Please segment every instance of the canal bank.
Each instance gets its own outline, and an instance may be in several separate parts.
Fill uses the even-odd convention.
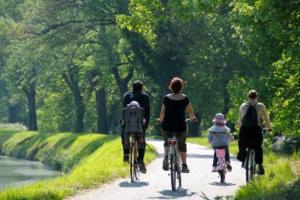
[[[13,158],[5,156],[0,156],[0,190],[2,190],[8,187],[13,187],[20,186],[38,181],[56,177],[60,175],[60,172],[52,170],[52,169],[46,166],[40,162],[35,161],[31,161],[20,159]]]
[[[53,179],[45,180],[19,187],[10,188],[0,192],[0,200],[13,200],[20,199],[24,200],[28,199],[33,200],[61,200],[84,189],[95,187],[108,182],[114,179],[128,176],[129,169],[128,165],[123,163],[121,142],[119,136],[108,135],[93,133],[83,133],[79,134],[67,133],[42,133],[25,131],[21,132],[0,131],[0,144],[1,154],[22,158],[40,161],[50,166],[54,169],[59,168],[63,171],[62,176]],[[148,163],[155,158],[155,151],[147,149],[145,161]]]

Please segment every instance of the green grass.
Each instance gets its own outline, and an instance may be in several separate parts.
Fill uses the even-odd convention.
[[[277,155],[270,153],[265,156],[264,164],[266,169],[266,174],[258,178],[252,182],[241,188],[237,193],[235,197],[236,200],[296,200],[300,199],[300,178],[293,169],[294,163],[291,158],[287,158]]]
[[[272,152],[270,147],[266,146],[264,154],[264,163],[266,174],[260,177],[248,184],[244,186],[236,193],[235,200],[300,200],[300,154],[290,155],[283,155],[277,154]],[[187,141],[189,142],[209,147],[212,146],[208,143],[207,134],[203,135],[205,136],[200,137],[188,138]],[[233,141],[233,142],[229,144],[230,153],[237,156],[238,150],[238,146],[237,141]],[[266,145],[270,144],[267,141]]]
[[[29,132],[9,133],[1,131],[0,134],[1,147],[6,155],[12,155],[19,156],[24,158],[28,157],[43,161],[52,164],[54,168],[53,162],[64,166],[68,166],[69,173],[65,173],[60,177],[35,183],[18,188],[11,188],[0,192],[0,200],[23,200],[27,199],[34,200],[57,200],[73,194],[80,190],[94,187],[119,177],[124,177],[128,176],[128,165],[123,163],[122,158],[122,149],[119,137],[103,135],[104,134],[75,134],[69,133],[47,134],[42,134],[35,132]],[[152,150],[148,150],[145,159],[147,163],[155,158],[155,152]],[[46,156],[53,157],[46,159]]]

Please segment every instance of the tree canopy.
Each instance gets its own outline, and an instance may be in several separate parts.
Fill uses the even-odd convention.
[[[247,92],[251,89],[255,89],[259,92],[260,100],[266,104],[275,130],[291,135],[300,135],[299,107],[300,101],[300,64],[299,60],[300,44],[300,2],[296,0],[217,0],[209,1],[179,0],[77,0],[73,1],[57,0],[53,1],[39,0],[0,0],[0,118],[1,122],[20,122],[26,124],[31,130],[58,131],[72,130],[76,132],[93,131],[108,133],[119,133],[122,94],[129,90],[133,81],[139,79],[144,82],[144,88],[151,98],[151,118],[153,122],[158,115],[162,98],[168,91],[168,83],[173,76],[181,76],[185,81],[184,92],[189,96],[199,119],[198,125],[204,131],[211,123],[212,117],[218,112],[223,112],[232,124],[236,123],[240,104],[245,101]],[[149,131],[155,131],[155,123],[151,123]]]

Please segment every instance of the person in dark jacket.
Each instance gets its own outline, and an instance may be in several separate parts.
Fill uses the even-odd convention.
[[[129,104],[133,101],[137,101],[139,103],[140,107],[144,109],[144,117],[145,121],[143,127],[143,132],[142,136],[141,141],[139,144],[138,157],[138,162],[140,170],[142,173],[146,173],[146,168],[144,162],[145,149],[146,145],[145,138],[145,132],[148,126],[150,117],[150,105],[149,96],[144,92],[143,91],[143,85],[142,81],[138,80],[135,80],[133,84],[133,90],[131,91],[126,92],[123,96],[123,110]],[[125,134],[124,133],[124,129],[122,129],[122,135],[123,155],[123,159],[125,162],[129,162],[129,135]]]

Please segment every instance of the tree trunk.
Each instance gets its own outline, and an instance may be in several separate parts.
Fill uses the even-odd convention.
[[[121,113],[119,112],[118,111],[120,107],[120,106],[119,102],[117,102],[115,103],[111,106],[109,117],[109,130],[113,132],[111,133],[117,133],[117,134],[121,132],[120,123],[120,118],[121,116],[117,113]]]
[[[97,120],[97,132],[102,133],[108,133],[109,131],[108,124],[108,120],[106,102],[106,93],[104,87],[104,86],[99,87],[101,83],[98,80],[101,78],[102,74],[100,70],[96,70],[94,69],[92,70],[87,72],[87,79],[90,85],[91,89],[95,92],[96,100]],[[98,88],[100,87],[101,89]]]
[[[107,113],[106,104],[106,93],[104,88],[100,89],[101,90],[96,91],[96,101],[97,119],[97,132],[102,133],[108,133]]]
[[[9,105],[8,108],[8,123],[16,123],[17,121],[18,115],[17,117],[18,113],[18,104],[12,104],[14,105]]]
[[[73,126],[75,132],[79,132],[77,133],[83,132],[84,128],[84,122],[85,106],[84,104],[83,97],[81,94],[81,93],[78,81],[74,78],[74,74],[73,73],[76,73],[75,71],[72,73],[72,72],[67,73],[67,72],[63,74],[63,77],[71,91],[73,95],[75,104],[75,122]]]
[[[37,123],[36,106],[36,90],[32,85],[30,88],[25,91],[27,97],[28,103],[28,111],[29,109],[28,116],[28,129],[34,131],[36,131],[38,128]]]
[[[73,93],[75,100],[76,110],[75,108],[76,116],[74,127],[75,131],[76,132],[83,132],[84,128],[84,120],[85,106],[83,100],[83,98],[79,91],[80,90],[75,90],[77,91]]]
[[[230,106],[230,96],[228,90],[226,86],[227,86],[227,84],[223,85],[225,86],[223,90],[223,99],[224,103],[223,114],[226,116],[227,113],[229,112],[231,104]]]
[[[129,82],[132,78],[134,73],[134,69],[132,68],[130,68],[126,77],[125,78],[121,78],[120,73],[118,67],[112,67],[112,69],[111,69],[118,86],[121,96],[125,94],[128,90],[128,84]]]

